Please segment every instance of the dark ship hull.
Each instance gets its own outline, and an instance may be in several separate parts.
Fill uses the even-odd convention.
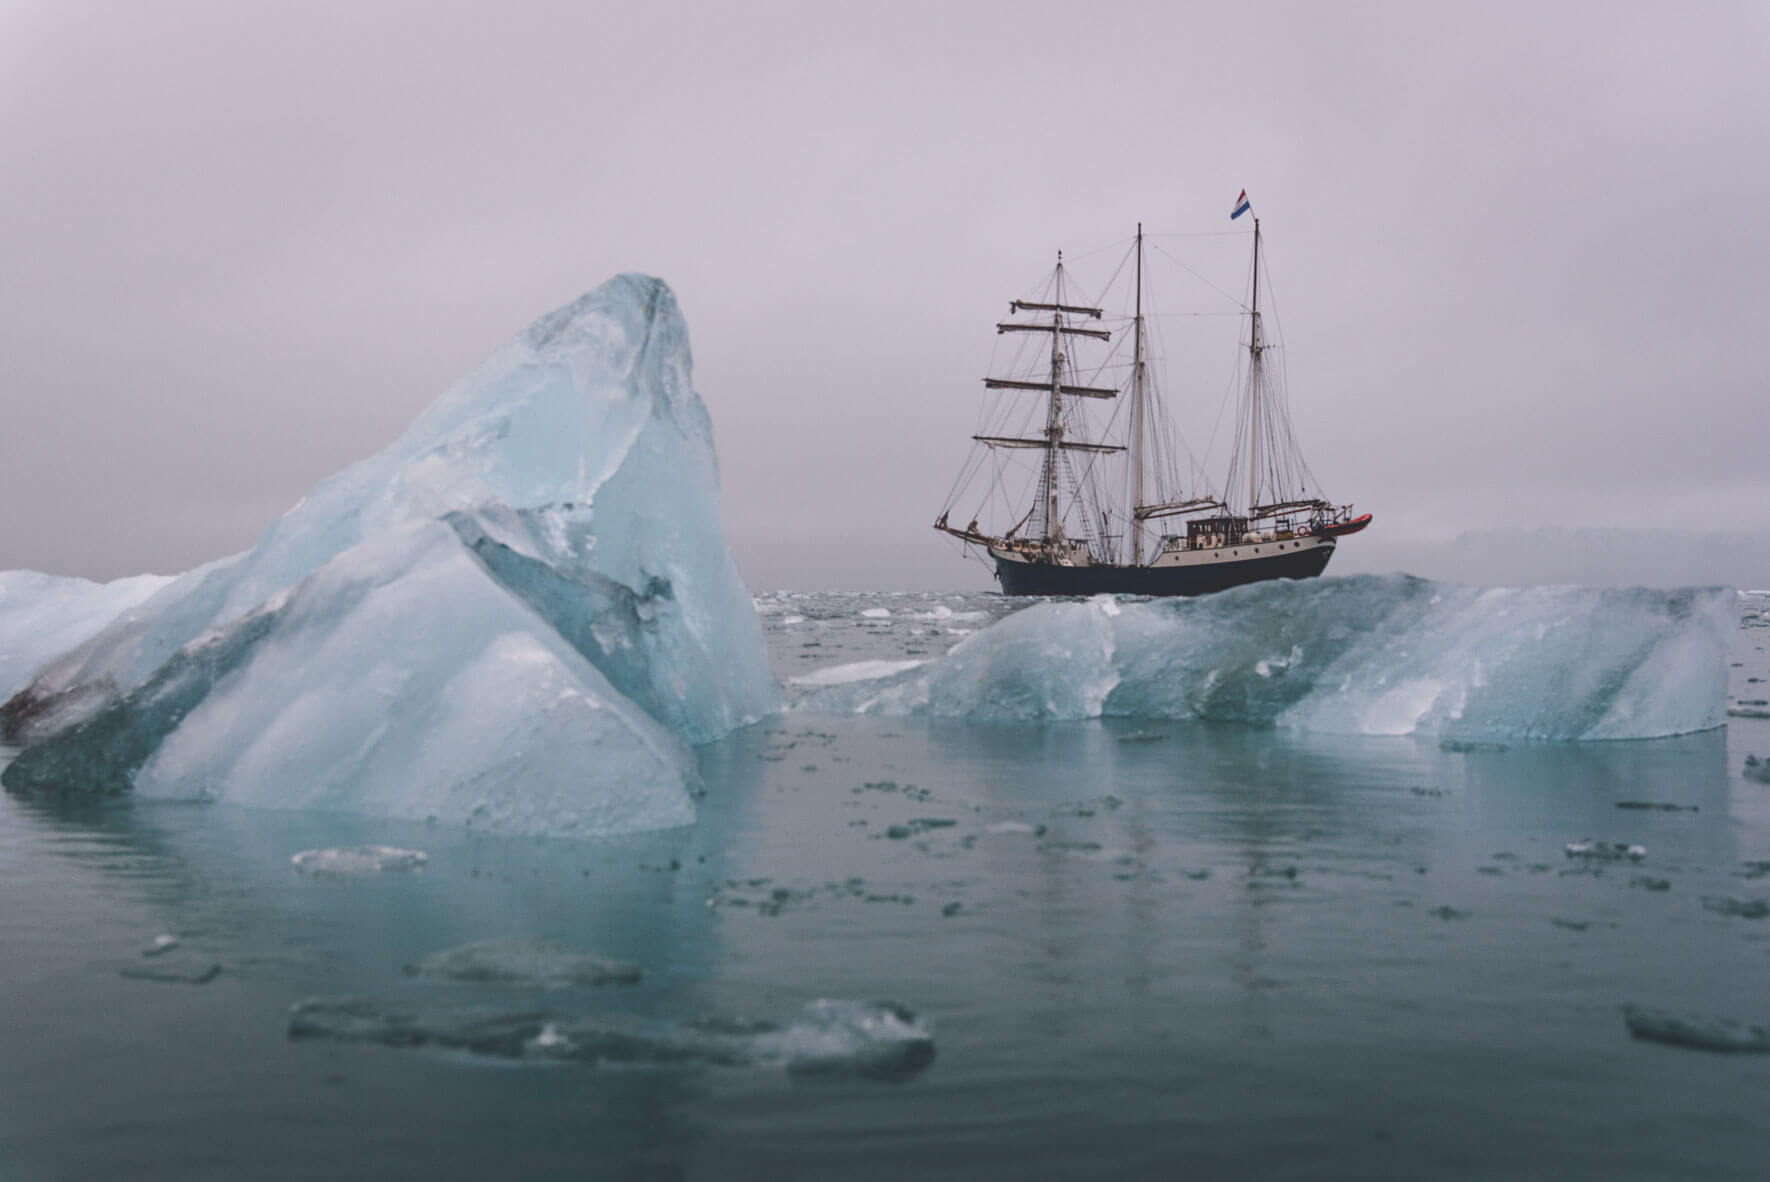
[[[996,569],[1004,594],[1035,596],[1086,596],[1105,594],[1157,596],[1195,596],[1249,583],[1275,579],[1300,579],[1321,576],[1334,550],[1331,544],[1280,554],[1212,563],[1163,566],[1077,565],[1020,561],[995,555]]]

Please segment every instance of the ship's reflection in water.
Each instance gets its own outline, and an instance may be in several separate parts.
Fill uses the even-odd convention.
[[[701,819],[694,828],[614,843],[483,839],[440,828],[220,808],[121,806],[85,812],[0,800],[0,947],[7,1039],[0,1107],[0,1172],[7,1177],[905,1177],[1757,1177],[1770,1140],[1759,1115],[1770,1057],[1703,1055],[1630,1039],[1619,1010],[1626,1003],[1761,1022],[1770,927],[1702,904],[1770,894],[1751,862],[1770,857],[1770,795],[1737,774],[1747,751],[1770,754],[1764,723],[1665,741],[1449,750],[1409,739],[1337,739],[1227,726],[1091,723],[1013,727],[789,714],[704,750]],[[894,1003],[931,1028],[936,1055],[890,1077],[793,1071],[778,1048],[720,1064],[662,1053],[618,1063],[290,1038],[290,1007],[312,998],[355,999],[401,1014],[512,1021],[537,1013],[616,1030],[746,1033],[789,1028],[817,999]],[[476,940],[544,939],[643,967],[637,985],[437,980],[404,967]],[[917,628],[895,599],[891,615],[822,632],[821,661],[902,656],[965,615],[923,605]],[[366,842],[427,851],[422,870],[330,879],[297,873],[293,853]],[[1640,857],[1570,857],[1567,844],[1587,840],[1645,847]],[[168,967],[159,981],[122,974],[142,964]],[[144,958],[160,934],[178,944]]]

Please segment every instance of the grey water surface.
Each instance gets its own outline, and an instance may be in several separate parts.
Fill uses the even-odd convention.
[[[705,795],[694,827],[614,842],[487,838],[444,827],[200,805],[59,804],[0,796],[0,1178],[942,1178],[1762,1178],[1770,1151],[1770,1061],[1749,1030],[1769,1025],[1770,785],[1743,775],[1746,756],[1769,757],[1770,597],[1742,596],[1728,729],[1655,742],[1441,746],[1428,740],[1307,735],[1220,725],[1093,722],[1019,727],[785,714],[701,751]],[[761,595],[776,673],[786,680],[835,664],[929,657],[1016,606],[993,595]],[[296,853],[370,843],[429,857],[345,859],[356,873],[304,873]]]

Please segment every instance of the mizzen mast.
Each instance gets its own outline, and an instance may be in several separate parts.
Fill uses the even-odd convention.
[[[1248,512],[1252,516],[1258,503],[1257,490],[1259,475],[1260,399],[1262,384],[1263,347],[1260,315],[1258,307],[1260,223],[1257,215],[1254,220],[1254,239],[1252,297],[1250,324],[1250,388],[1249,392],[1250,412],[1249,493]]]

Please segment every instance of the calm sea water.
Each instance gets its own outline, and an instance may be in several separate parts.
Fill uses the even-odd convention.
[[[1450,751],[1412,739],[1335,739],[1220,726],[1092,723],[993,729],[935,721],[784,716],[703,751],[702,819],[691,829],[618,842],[499,840],[400,824],[198,806],[52,807],[0,796],[0,1178],[875,1178],[1763,1178],[1770,1155],[1770,1055],[1709,1053],[1630,1038],[1624,1004],[1770,1026],[1770,919],[1750,916],[1770,888],[1770,786],[1741,775],[1746,755],[1770,756],[1770,720],[1748,717],[1770,693],[1770,597],[1745,597],[1732,677],[1738,716],[1725,731],[1663,741]],[[814,998],[895,1000],[934,1025],[934,1062],[893,1080],[799,1075],[771,1066],[526,1064],[464,1051],[290,1040],[290,1006],[320,995],[408,1009],[626,1017],[660,1026],[696,1017],[789,1020]],[[1013,606],[990,595],[765,595],[758,599],[783,679],[836,663],[933,655]],[[639,985],[568,988],[436,982],[402,971],[422,956],[474,940],[543,937],[643,966]],[[422,870],[325,879],[295,871],[296,851],[365,842],[426,850]],[[1641,858],[1596,863],[1565,852],[1582,839],[1643,845]]]

